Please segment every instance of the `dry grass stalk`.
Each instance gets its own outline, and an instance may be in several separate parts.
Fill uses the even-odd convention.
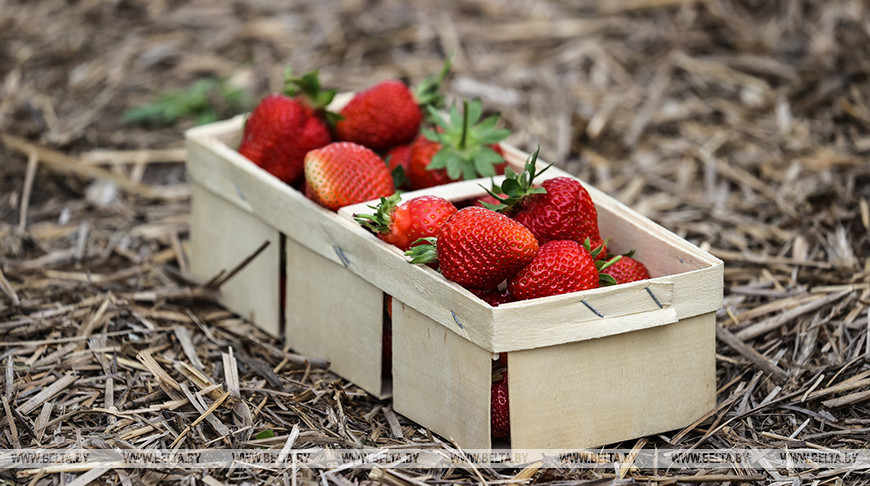
[[[0,447],[65,448],[272,447],[287,452],[292,447],[423,447],[452,452],[456,449],[329,372],[326,360],[297,354],[215,305],[215,289],[234,274],[230,268],[206,289],[185,279],[189,192],[182,163],[182,131],[192,120],[153,130],[120,124],[121,113],[167,90],[182,90],[204,75],[225,78],[256,96],[281,89],[284,63],[303,71],[319,67],[324,84],[351,91],[392,75],[416,82],[440,66],[445,52],[456,52],[456,70],[447,89],[452,99],[477,95],[513,131],[509,142],[541,154],[727,261],[725,306],[719,317],[718,407],[683,430],[647,438],[646,448],[764,448],[805,445],[832,451],[867,447],[870,340],[870,135],[867,5],[854,0],[777,2],[638,0],[614,2],[457,1],[435,6],[381,2],[262,1],[223,5],[45,0],[4,5],[0,12],[0,313],[0,362],[5,362]],[[271,482],[376,482],[401,485],[462,482],[600,484],[778,481],[861,482],[864,477],[846,470],[775,470],[635,471],[624,462],[620,473],[539,468],[509,471],[491,469],[293,471],[286,460],[269,471],[240,466],[218,471],[91,469],[76,466],[0,472],[4,481],[38,484],[70,483]]]

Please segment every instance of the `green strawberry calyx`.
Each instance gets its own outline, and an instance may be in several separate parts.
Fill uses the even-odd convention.
[[[494,197],[500,203],[494,204],[482,202],[484,207],[502,213],[509,213],[531,195],[546,193],[546,188],[533,186],[534,179],[553,165],[552,163],[537,172],[536,163],[540,148],[539,146],[529,157],[525,163],[523,171],[518,174],[509,167],[505,167],[505,178],[500,187],[494,184],[492,189],[484,188],[490,196]]]
[[[375,211],[374,214],[354,214],[354,219],[364,227],[376,234],[387,234],[391,232],[392,216],[401,200],[401,196],[398,192],[388,197],[381,197],[379,203],[375,206],[367,206]]]
[[[427,107],[430,117],[440,130],[423,129],[422,133],[426,138],[440,144],[441,148],[432,158],[426,169],[431,170],[444,169],[451,180],[463,179],[467,180],[482,177],[491,177],[496,175],[496,165],[505,161],[491,146],[503,140],[510,134],[509,130],[496,128],[498,114],[481,120],[483,110],[481,101],[476,99],[469,101],[463,101],[463,113],[454,105],[449,109],[447,120],[432,106]]]
[[[410,263],[415,264],[427,264],[437,262],[437,237],[427,237],[425,238],[420,238],[413,243],[409,250],[405,252],[405,255],[411,257]]]
[[[447,57],[439,73],[426,77],[413,91],[413,95],[415,100],[419,106],[425,108],[432,107],[436,109],[440,109],[444,107],[446,102],[446,96],[440,91],[441,87],[449,72],[452,64],[452,55]]]
[[[290,97],[301,98],[313,110],[324,117],[328,124],[333,125],[343,117],[338,114],[325,109],[333,100],[337,92],[335,88],[324,89],[320,83],[318,70],[311,71],[299,77],[293,75],[292,67],[286,66],[284,74],[284,84],[285,82],[284,94]]]
[[[599,284],[601,287],[613,285],[617,284],[616,278],[606,273],[602,273],[604,269],[608,268],[622,259],[623,255],[618,255],[608,260],[598,259],[598,257],[606,245],[600,245],[594,248],[591,248],[591,241],[588,236],[583,243],[583,247],[592,255],[597,270],[599,274]]]

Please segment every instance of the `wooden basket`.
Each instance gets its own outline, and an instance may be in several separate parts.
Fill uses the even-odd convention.
[[[410,265],[398,249],[375,238],[351,219],[354,212],[370,212],[364,203],[333,212],[320,207],[236,153],[244,120],[238,118],[193,129],[187,133],[189,174],[192,183],[191,264],[194,277],[205,280],[243,260],[267,240],[270,246],[221,289],[221,303],[276,336],[284,329],[287,342],[299,353],[330,359],[331,369],[381,399],[392,394],[394,410],[466,448],[493,448],[490,432],[491,359],[507,351],[512,447],[520,449],[575,449],[592,447],[684,427],[715,407],[715,312],[721,307],[724,263],[584,182],[598,209],[602,237],[614,238],[610,248],[617,253],[634,249],[653,275],[651,280],[492,307],[426,266]],[[480,197],[489,180],[461,182],[420,191],[458,201]],[[392,295],[392,370],[381,370],[381,340],[384,322],[383,294]],[[286,323],[281,322],[279,286],[281,260],[286,261]],[[521,170],[528,154],[505,146],[507,162]],[[551,167],[541,179],[571,175]]]

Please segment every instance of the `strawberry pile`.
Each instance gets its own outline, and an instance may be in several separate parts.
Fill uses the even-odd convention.
[[[537,186],[533,181],[540,173],[536,169],[537,151],[526,163],[524,171],[518,174],[509,168],[505,169],[506,176],[500,187],[494,187],[487,196],[447,217],[439,227],[428,226],[426,235],[414,233],[422,238],[414,241],[406,251],[412,262],[436,266],[444,277],[461,285],[492,306],[513,302],[574,292],[650,278],[643,264],[627,255],[610,255],[599,231],[597,211],[589,194],[578,180],[566,177],[554,177]],[[378,234],[382,236],[397,229],[398,225],[380,227]],[[373,217],[365,216],[357,220],[364,223]],[[413,199],[403,204],[413,204]]]
[[[527,163],[524,172],[517,174],[508,168],[505,180],[497,191],[469,206],[459,209],[450,201],[434,195],[418,196],[402,203],[399,194],[381,198],[380,204],[371,207],[375,214],[356,214],[355,219],[379,238],[407,252],[413,263],[424,263],[436,267],[444,277],[458,283],[492,306],[514,301],[530,299],[596,288],[603,284],[625,283],[650,277],[643,264],[627,256],[608,256],[598,229],[597,212],[588,193],[579,181],[564,177],[549,179],[539,186],[532,185],[536,172],[537,151]]]
[[[611,255],[599,231],[597,210],[588,192],[578,180],[559,176],[535,185],[537,151],[529,159],[519,174],[506,165],[500,145],[509,131],[497,128],[498,116],[484,117],[480,100],[465,101],[444,111],[444,97],[437,92],[449,69],[449,60],[442,70],[413,90],[399,80],[385,80],[357,93],[338,114],[327,111],[336,90],[322,90],[316,71],[297,78],[287,74],[285,93],[266,96],[248,117],[239,151],[252,162],[330,210],[370,200],[380,200],[371,214],[354,215],[358,222],[382,240],[403,250],[412,263],[432,265],[446,278],[461,285],[490,306],[574,292],[651,278],[648,270],[631,254]],[[403,201],[398,190],[426,188],[455,181],[489,177],[504,173],[504,181],[478,201],[457,204],[435,195],[420,196]],[[491,429],[493,437],[510,439],[507,358],[504,352],[494,366],[491,393]],[[387,373],[391,366],[391,319],[385,317],[382,370]],[[390,296],[385,296],[386,315],[390,315]]]
[[[576,178],[556,177],[535,186],[537,151],[526,162],[524,171],[518,174],[506,167],[504,181],[483,198],[459,209],[449,201],[433,195],[418,196],[402,202],[399,194],[381,200],[379,205],[371,206],[375,214],[356,215],[356,220],[379,238],[404,250],[412,262],[435,266],[444,277],[461,285],[492,307],[511,302],[562,294],[651,278],[645,266],[630,254],[613,256],[607,253],[606,245],[599,232],[597,211],[588,192]],[[494,366],[491,390],[490,432],[494,438],[510,440],[510,426],[507,355],[503,352]]]
[[[419,240],[435,236],[440,228],[457,210],[453,203],[441,197],[432,195],[419,196],[400,204],[401,198],[399,194],[395,194],[387,198],[382,197],[379,204],[371,208],[375,210],[375,214],[356,215],[355,220],[373,232],[377,237],[406,251]]]
[[[505,181],[480,200],[459,209],[451,202],[435,195],[418,196],[402,202],[399,194],[381,199],[378,205],[370,207],[375,214],[356,215],[356,220],[382,240],[404,250],[413,263],[435,265],[444,277],[461,285],[491,306],[517,301],[587,290],[602,286],[648,279],[650,275],[645,266],[630,254],[609,256],[599,231],[597,211],[588,192],[577,180],[563,177],[552,178],[537,186],[532,183],[537,175],[535,152],[526,163],[524,172],[517,174],[507,167]],[[502,353],[494,364],[491,388],[490,430],[493,438],[510,440],[510,424],[507,355]]]
[[[482,118],[483,110],[479,100],[463,102],[461,111],[457,106],[449,108],[446,119],[439,110],[444,107],[445,99],[439,89],[451,65],[448,59],[440,72],[427,78],[414,90],[396,79],[385,80],[360,91],[336,114],[326,110],[336,94],[336,89],[322,89],[316,70],[298,78],[287,72],[284,93],[271,94],[262,99],[247,119],[238,152],[252,162],[326,208],[336,210],[343,206],[392,195],[398,189],[419,189],[455,181],[502,174],[506,165],[499,144],[508,134],[507,130],[496,128],[497,116]]]

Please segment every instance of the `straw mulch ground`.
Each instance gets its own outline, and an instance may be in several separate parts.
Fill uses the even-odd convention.
[[[185,179],[182,133],[194,119],[147,127],[122,123],[124,110],[154,102],[162,93],[183,91],[204,77],[222,78],[253,99],[280,87],[283,65],[290,63],[300,72],[319,67],[324,83],[348,91],[394,75],[414,83],[440,66],[445,53],[455,53],[455,69],[447,90],[453,97],[480,97],[514,131],[509,141],[527,150],[539,145],[544,156],[725,260],[725,305],[718,318],[718,407],[691,428],[644,439],[645,447],[862,449],[870,444],[870,207],[870,12],[864,2],[639,0],[560,2],[500,0],[444,2],[266,0],[233,2],[5,0],[0,9],[0,448],[52,448],[209,447],[405,445],[450,448],[443,440],[390,411],[389,401],[379,401],[257,331],[214,304],[209,293],[186,280],[189,194]],[[298,480],[340,484],[377,480],[400,485],[464,481],[568,484],[697,481],[696,472],[717,483],[733,480],[867,484],[866,470],[774,470],[630,471],[616,479],[613,470],[493,470],[481,468],[427,471],[389,470],[300,471]],[[0,471],[0,481],[37,484],[144,483],[248,481],[288,483],[289,471],[245,468],[204,471],[176,469],[78,470],[72,465],[64,470]],[[240,110],[214,93],[208,99],[219,119]],[[239,387],[239,397],[225,397],[226,384]],[[266,429],[275,437],[256,439]]]

